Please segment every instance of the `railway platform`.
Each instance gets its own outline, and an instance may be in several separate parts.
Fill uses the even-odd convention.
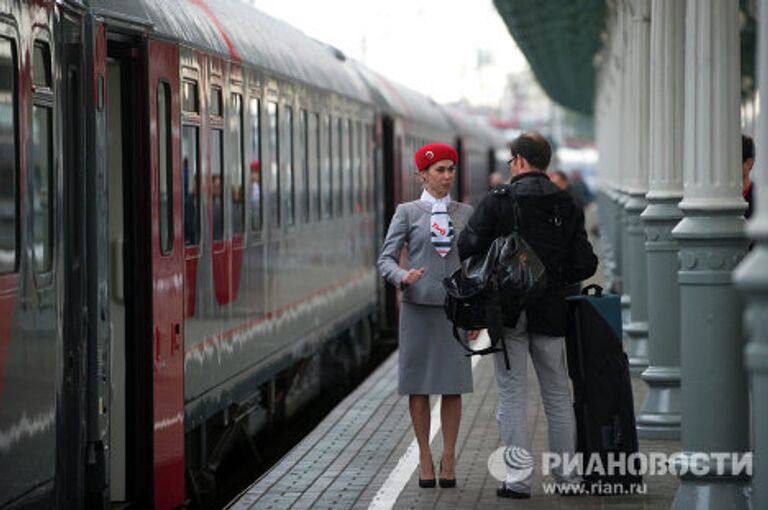
[[[417,482],[418,453],[410,422],[406,397],[397,395],[397,355],[396,351],[369,378],[344,400],[300,443],[229,505],[229,510],[330,508],[337,509],[414,509],[435,508],[466,509],[482,508],[561,509],[584,509],[588,508],[653,510],[669,508],[680,480],[673,474],[645,476],[643,493],[631,495],[564,497],[544,492],[550,477],[542,476],[541,455],[547,448],[547,425],[534,368],[529,366],[528,420],[533,436],[533,457],[536,461],[531,500],[513,500],[497,498],[495,490],[500,483],[489,470],[489,456],[501,446],[495,415],[498,398],[495,385],[493,364],[491,357],[473,358],[474,393],[464,396],[462,421],[457,446],[457,487],[452,489],[419,489]],[[639,439],[642,453],[658,452],[668,455],[681,450],[679,441]],[[439,402],[432,397],[432,452],[437,460],[441,451],[441,434],[438,428]],[[648,386],[640,379],[633,379],[634,402],[637,414]]]

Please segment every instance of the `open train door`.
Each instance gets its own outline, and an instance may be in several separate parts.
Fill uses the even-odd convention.
[[[184,439],[183,362],[184,243],[183,238],[180,163],[180,140],[179,59],[178,48],[168,43],[150,41],[148,48],[148,84],[150,172],[151,236],[151,278],[153,354],[153,489],[155,508],[159,510],[180,507],[184,501]]]

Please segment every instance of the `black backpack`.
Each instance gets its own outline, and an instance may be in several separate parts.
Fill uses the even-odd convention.
[[[471,256],[463,261],[461,267],[443,281],[446,297],[444,306],[447,317],[453,324],[453,335],[470,356],[487,354],[500,351],[504,352],[506,368],[510,368],[505,342],[501,341],[503,337],[504,317],[516,319],[529,303],[541,296],[546,288],[546,273],[544,264],[518,231],[520,212],[517,200],[513,197],[514,228],[510,234],[496,238],[485,253]],[[490,347],[478,350],[472,349],[459,333],[457,329],[474,330],[487,328],[492,341]],[[501,342],[501,348],[496,346]]]

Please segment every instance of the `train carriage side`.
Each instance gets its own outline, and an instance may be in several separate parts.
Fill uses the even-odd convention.
[[[98,321],[88,308],[86,287],[95,283],[87,278],[85,268],[92,260],[86,240],[92,224],[88,224],[84,199],[93,182],[93,159],[86,158],[83,133],[89,128],[84,111],[89,98],[84,78],[88,63],[83,58],[84,48],[89,45],[83,10],[63,3],[2,1],[0,5],[0,507],[51,507],[57,503],[74,507],[82,504],[82,489],[86,481],[85,452],[90,445],[95,458],[97,436],[94,416],[97,400],[86,401],[100,383],[89,379],[87,370],[95,364],[97,352],[84,340]],[[94,211],[99,201],[92,201],[87,208]]]
[[[93,2],[95,11],[105,20],[109,47],[107,80],[110,133],[123,131],[123,136],[110,136],[110,264],[114,271],[110,316],[118,318],[112,343],[112,444],[118,446],[145,419],[132,398],[131,351],[134,343],[150,341],[153,405],[151,414],[153,479],[146,482],[156,508],[171,508],[184,502],[184,469],[189,473],[187,494],[204,498],[207,482],[232,438],[244,427],[250,433],[291,415],[303,401],[322,390],[324,378],[362,364],[370,348],[370,320],[376,305],[373,263],[375,217],[372,154],[373,106],[362,80],[333,52],[288,26],[234,0],[211,3],[170,0],[121,4],[105,0]],[[133,479],[136,461],[117,447],[112,457],[109,482],[113,501],[135,500],[142,485]],[[129,270],[129,261],[140,262],[139,248],[125,248],[142,232],[129,213],[137,198],[152,212],[143,221],[151,238],[149,267],[138,275]],[[141,179],[131,176],[136,148],[125,143],[141,121],[133,112],[149,105],[146,136],[151,164]],[[147,340],[129,326],[142,294],[150,303],[144,312],[151,321]],[[142,76],[142,66],[147,69],[146,100],[132,96],[130,82]],[[152,190],[141,188],[141,182],[151,182]],[[149,278],[146,289],[136,279]]]

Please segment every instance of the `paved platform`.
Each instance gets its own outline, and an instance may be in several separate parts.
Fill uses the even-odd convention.
[[[457,448],[457,489],[418,489],[416,467],[418,457],[407,408],[407,397],[397,396],[397,353],[395,353],[358,388],[335,408],[320,425],[278,463],[229,505],[230,509],[294,509],[317,508],[340,509],[427,509],[517,508],[524,509],[585,509],[589,508],[653,510],[670,508],[679,479],[673,475],[649,476],[644,479],[647,489],[645,493],[631,496],[592,496],[566,497],[544,494],[540,466],[535,469],[532,498],[528,500],[497,499],[494,491],[500,482],[489,473],[488,458],[501,445],[494,414],[498,402],[491,357],[473,358],[474,393],[463,397],[463,414]],[[534,369],[529,365],[529,392],[528,417],[533,437],[534,459],[539,463],[542,451],[547,450],[547,426]],[[681,449],[678,441],[640,441],[641,451],[673,453]],[[632,379],[637,413],[647,387],[640,379]],[[433,454],[437,460],[442,452],[441,437],[433,418]],[[439,403],[437,397],[432,397],[433,417]]]

